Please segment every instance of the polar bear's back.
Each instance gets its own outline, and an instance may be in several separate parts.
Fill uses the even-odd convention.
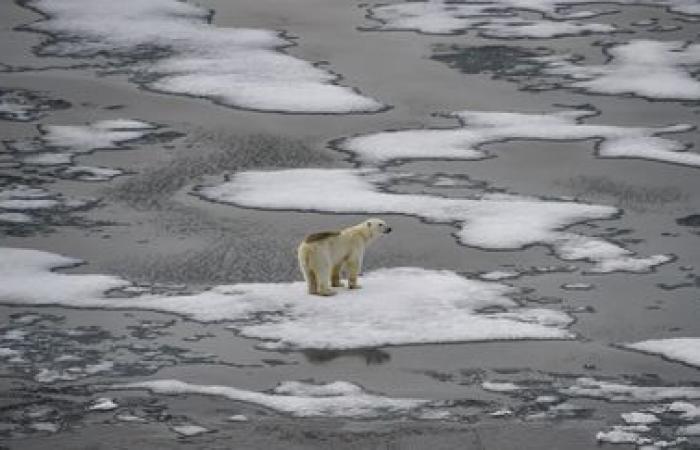
[[[309,235],[304,238],[303,242],[309,244],[307,243],[312,243],[324,240],[332,237],[336,237],[340,235],[340,231],[324,231],[322,232],[314,233]]]

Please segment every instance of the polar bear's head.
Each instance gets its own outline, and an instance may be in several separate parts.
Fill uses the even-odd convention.
[[[386,234],[391,232],[393,230],[387,224],[384,220],[377,218],[371,218],[367,220],[361,225],[368,229],[370,238],[374,238],[382,234]]]

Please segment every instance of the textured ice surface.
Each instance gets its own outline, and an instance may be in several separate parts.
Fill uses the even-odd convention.
[[[519,391],[523,389],[522,387],[516,384],[509,382],[498,382],[486,381],[481,384],[482,388],[488,391],[497,392],[512,392]]]
[[[195,436],[205,433],[209,432],[210,430],[204,427],[197,425],[190,424],[186,425],[171,426],[171,429],[178,434],[188,437]]]
[[[648,353],[659,355],[671,360],[682,362],[693,366],[700,367],[700,338],[671,338],[665,339],[648,340],[634,343],[624,344],[624,347]]]
[[[129,119],[108,119],[84,125],[47,125],[38,127],[42,135],[35,139],[12,141],[5,142],[6,147],[12,151],[11,155],[24,164],[41,165],[47,166],[71,164],[75,155],[92,152],[93,150],[126,148],[130,141],[141,139],[154,132],[159,127],[150,123]],[[114,169],[89,168],[83,167],[83,172],[92,171],[94,176],[107,177]]]
[[[565,231],[566,226],[588,220],[611,218],[617,211],[615,208],[567,201],[547,201],[537,198],[500,194],[486,194],[476,198],[450,198],[418,194],[395,194],[381,190],[379,186],[387,181],[387,175],[373,170],[339,169],[292,169],[275,171],[253,171],[236,173],[229,181],[214,187],[202,187],[197,190],[198,194],[207,199],[252,208],[345,213],[401,214],[419,217],[429,222],[455,224],[462,228],[456,235],[463,244],[488,249],[514,249],[535,244],[550,245],[558,257],[567,260],[588,260],[595,263],[591,270],[595,272],[609,272],[617,270],[644,272],[659,264],[669,261],[670,257],[658,255],[647,258],[635,258],[630,251],[608,241]]]
[[[77,264],[76,260],[49,253],[32,250],[0,248],[0,302],[36,305],[54,304],[75,307],[99,307],[117,309],[140,309],[176,313],[202,322],[233,321],[233,326],[241,335],[265,340],[264,346],[268,348],[326,348],[341,349],[392,345],[512,339],[566,339],[574,337],[566,328],[573,319],[564,313],[547,309],[521,308],[507,295],[515,292],[514,288],[500,284],[467,279],[451,271],[437,271],[415,268],[382,269],[366,274],[362,280],[364,289],[357,291],[341,290],[337,296],[322,301],[306,293],[305,283],[254,283],[220,286],[197,294],[176,296],[148,295],[130,298],[103,297],[104,290],[127,286],[127,282],[116,277],[55,273],[51,269]],[[485,308],[497,309],[501,312],[479,313]]]
[[[603,65],[586,65],[561,56],[539,58],[548,64],[545,73],[568,77],[567,86],[594,93],[617,95],[627,94],[654,99],[700,100],[700,82],[692,75],[700,63],[700,45],[677,41],[634,40],[627,43],[616,45],[606,50],[611,60]],[[700,4],[695,5],[700,10]]]
[[[47,111],[57,109],[64,109],[69,107],[70,103],[60,100],[51,99],[42,94],[22,89],[16,89],[0,88],[0,119],[13,121],[24,122],[36,120],[44,115]]]
[[[475,29],[481,36],[508,39],[523,38],[553,38],[563,36],[577,36],[595,33],[611,33],[619,30],[614,25],[573,21],[553,20],[547,18],[537,19],[523,19],[507,8],[511,6],[524,7],[530,10],[539,8],[554,13],[553,7],[536,3],[530,4],[503,1],[485,2],[481,4],[464,4],[435,1],[427,2],[411,2],[373,7],[370,11],[369,17],[381,22],[379,29],[388,31],[395,30],[410,30],[428,34],[451,34]]]
[[[114,288],[128,286],[130,283],[117,277],[98,275],[68,275],[52,272],[56,268],[73,266],[79,264],[80,260],[59,255],[36,250],[12,248],[0,248],[0,300],[4,303],[29,304],[65,304],[69,306],[79,306],[83,303],[90,304],[94,299],[102,297],[105,291]]]
[[[659,422],[658,417],[654,414],[642,412],[638,412],[634,412],[626,413],[621,414],[622,419],[628,424],[649,424]]]
[[[686,151],[686,144],[660,136],[664,134],[693,130],[693,126],[683,124],[661,127],[634,127],[588,124],[580,122],[585,118],[593,116],[597,113],[591,110],[568,110],[549,113],[532,114],[507,112],[462,111],[451,114],[461,122],[461,128],[439,129],[420,129],[383,132],[356,137],[341,141],[338,145],[340,149],[353,153],[361,162],[376,164],[388,163],[395,160],[418,159],[454,159],[475,160],[490,157],[489,153],[482,148],[485,144],[502,141],[523,140],[571,140],[594,139],[598,141],[596,155],[603,158],[638,158],[696,166],[700,166],[700,154]]]
[[[99,121],[85,125],[50,125],[42,126],[42,140],[49,147],[68,150],[73,153],[84,153],[99,149],[108,149],[119,148],[121,143],[141,138],[158,127],[146,122],[128,119],[115,119]]]
[[[297,417],[327,417],[372,418],[407,415],[413,410],[428,406],[429,400],[401,398],[392,398],[368,393],[358,386],[345,382],[335,382],[331,388],[326,388],[325,385],[302,387],[304,383],[296,383],[296,388],[290,391],[278,393],[274,391],[270,394],[244,390],[226,386],[211,386],[192,384],[176,380],[155,380],[112,385],[110,389],[145,389],[157,394],[176,395],[204,395],[222,397],[235,401],[256,404],[279,412]]]
[[[75,179],[83,181],[107,181],[124,173],[122,170],[102,167],[82,166],[71,166],[59,170],[58,173],[60,177],[64,178]]]
[[[700,399],[700,387],[690,386],[638,386],[604,381],[591,378],[579,378],[574,385],[561,389],[560,392],[565,395],[576,397],[586,397],[602,399],[614,402],[654,402],[666,400],[683,399]]]
[[[313,113],[342,113],[378,111],[383,105],[346,87],[335,85],[338,76],[278,50],[291,43],[272,31],[257,29],[216,27],[210,23],[210,11],[191,3],[174,0],[119,0],[29,0],[28,5],[46,14],[49,18],[26,26],[32,30],[51,33],[55,38],[41,47],[41,54],[87,58],[100,55],[119,61],[122,68],[132,71],[140,84],[155,91],[204,97],[225,105],[262,110]]]
[[[89,410],[94,411],[110,411],[118,408],[118,404],[112,399],[107,397],[100,397],[95,400],[88,408]]]

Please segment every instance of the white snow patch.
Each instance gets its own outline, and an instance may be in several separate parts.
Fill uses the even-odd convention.
[[[475,30],[484,37],[509,39],[518,38],[553,38],[563,36],[576,36],[597,33],[612,33],[620,30],[613,25],[596,23],[586,23],[574,21],[553,20],[546,18],[532,20],[519,17],[506,8],[513,6],[520,7],[512,2],[498,0],[481,4],[465,4],[436,1],[420,2],[410,2],[399,4],[377,6],[369,9],[369,18],[380,21],[379,29],[388,31],[409,30],[429,34],[451,34],[469,30]],[[539,9],[537,3],[527,4],[527,9]],[[554,14],[553,7],[550,12]]]
[[[94,304],[95,299],[99,299],[107,290],[129,285],[130,283],[117,277],[98,275],[63,274],[52,272],[54,268],[69,267],[82,263],[80,260],[37,250],[13,248],[0,248],[0,300],[4,303],[12,303],[33,305],[42,304],[62,304],[68,306],[99,306]]]
[[[184,425],[172,426],[171,429],[178,434],[183,436],[190,437],[200,435],[211,431],[203,426],[188,424],[190,425]]]
[[[379,186],[387,181],[388,176],[376,170],[346,169],[290,169],[275,171],[252,171],[235,173],[230,181],[211,187],[199,187],[196,192],[203,198],[250,208],[345,213],[399,214],[419,217],[430,222],[452,224],[462,226],[457,236],[462,244],[486,249],[515,249],[534,244],[550,245],[558,257],[567,260],[588,260],[594,263],[593,272],[608,272],[619,270],[646,272],[654,266],[670,260],[669,256],[657,255],[647,258],[635,258],[632,252],[605,240],[563,231],[567,226],[583,221],[610,218],[617,212],[617,208],[566,201],[553,201],[521,196],[501,194],[485,194],[477,198],[450,198],[421,194],[396,194],[381,190]]]
[[[671,338],[665,339],[648,340],[635,343],[624,344],[623,346],[627,348],[658,355],[668,359],[685,363],[693,366],[700,367],[700,338]]]
[[[611,60],[603,65],[586,65],[572,61],[569,56],[540,57],[536,59],[546,63],[545,73],[564,76],[570,79],[567,86],[589,92],[616,95],[629,94],[642,97],[660,99],[693,100],[700,99],[700,82],[691,75],[694,69],[700,62],[700,44],[690,44],[678,41],[633,40],[627,43],[619,44],[606,50]],[[663,146],[650,148],[650,155],[660,152],[669,157],[674,156],[664,151]],[[679,152],[676,163],[688,164],[682,160],[689,157]],[[618,149],[623,157],[626,149]],[[691,155],[690,159],[698,158]]]
[[[643,424],[641,425],[651,424],[659,422],[659,420],[657,416],[653,414],[644,412],[631,412],[621,414],[622,419],[628,424],[632,425],[635,424]]]
[[[514,392],[523,390],[524,388],[514,383],[508,382],[502,382],[486,381],[481,383],[481,387],[486,390],[494,392]]]
[[[107,397],[100,397],[95,400],[88,408],[89,410],[94,411],[110,411],[118,408],[118,404],[112,399]]]
[[[128,286],[128,282],[117,277],[54,273],[52,269],[78,264],[77,260],[34,250],[0,248],[0,302],[39,305],[57,304],[74,307],[153,310],[178,314],[203,322],[234,321],[233,327],[243,336],[266,340],[266,348],[350,348],[429,343],[516,339],[566,339],[574,337],[566,328],[573,320],[567,314],[553,310],[520,308],[508,295],[515,292],[514,288],[501,284],[468,279],[453,272],[410,268],[381,269],[363,276],[363,289],[359,291],[341,290],[337,296],[323,301],[306,293],[305,283],[246,283],[217,287],[197,294],[176,296],[150,295],[129,298],[103,297],[105,290]],[[496,308],[506,312],[480,313],[485,308]]]
[[[193,384],[175,380],[155,380],[131,383],[110,385],[109,389],[145,389],[157,394],[176,395],[205,395],[223,397],[231,400],[259,405],[283,413],[298,417],[329,417],[376,418],[391,415],[405,415],[416,409],[429,406],[429,400],[401,398],[392,398],[370,394],[358,387],[351,390],[331,388],[331,395],[325,396],[320,394],[325,388],[318,386],[310,389],[315,395],[303,395],[304,388],[300,390],[298,395],[270,394],[244,390],[226,386],[210,386]]]
[[[291,44],[275,32],[257,29],[217,27],[209,23],[210,11],[194,4],[175,0],[153,0],[146,2],[138,0],[33,0],[27,4],[46,14],[49,18],[27,25],[29,29],[53,34],[57,42],[43,46],[43,51],[50,54],[85,58],[100,55],[119,61],[120,66],[136,74],[137,81],[147,88],[162,92],[200,96],[225,105],[262,110],[313,113],[371,112],[380,110],[385,106],[350,89],[333,84],[338,76],[278,50]]]
[[[576,384],[559,390],[564,395],[575,397],[585,397],[602,399],[614,402],[654,402],[666,400],[683,399],[700,399],[700,387],[684,386],[639,386],[602,381],[591,378],[583,377],[576,380]]]
[[[609,431],[605,432],[597,432],[596,437],[597,441],[601,442],[605,442],[613,444],[622,444],[624,443],[637,444],[640,437],[638,433],[630,431],[626,431],[617,427],[613,427],[613,429]]]
[[[688,420],[694,420],[700,417],[700,407],[690,403],[681,401],[677,401],[667,405],[666,410],[671,412],[680,413],[680,418]]]
[[[436,129],[413,129],[375,133],[347,139],[339,142],[338,146],[343,150],[353,153],[363,163],[378,164],[417,158],[475,160],[487,158],[491,155],[481,147],[487,144],[502,141],[525,140],[576,140],[591,139],[598,140],[597,155],[602,158],[637,158],[696,166],[700,166],[700,154],[686,151],[688,145],[660,136],[664,134],[689,131],[695,128],[687,123],[661,127],[638,127],[586,124],[580,121],[597,113],[592,110],[567,110],[549,113],[529,113],[470,111],[455,112],[450,116],[460,119],[460,128]]]
[[[577,283],[567,283],[562,285],[561,288],[565,290],[581,290],[585,291],[590,290],[594,288],[594,285],[590,283],[586,283],[581,282]]]
[[[238,414],[230,416],[225,420],[232,422],[247,422],[249,421],[248,417],[242,414]]]
[[[480,274],[479,277],[480,278],[487,281],[497,281],[506,279],[510,279],[520,277],[521,273],[516,271],[498,270],[493,271]]]
[[[41,127],[42,135],[41,139],[48,147],[59,149],[66,149],[73,153],[85,153],[95,150],[120,148],[123,143],[143,137],[157,128],[155,124],[129,119],[114,119],[99,121],[84,125],[47,125]]]

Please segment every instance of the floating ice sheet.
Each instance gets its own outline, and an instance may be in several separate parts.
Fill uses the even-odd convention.
[[[379,102],[361,95],[352,89],[334,84],[338,77],[307,62],[281,52],[280,48],[292,45],[273,31],[257,29],[216,27],[210,23],[211,12],[194,4],[175,0],[154,0],[146,2],[138,0],[30,0],[26,3],[45,14],[47,19],[27,25],[27,29],[51,34],[54,38],[41,47],[40,54],[87,58],[100,55],[119,62],[121,69],[131,70],[136,81],[146,88],[161,92],[204,97],[224,105],[260,110],[311,113],[342,113],[379,111],[385,107]]]
[[[578,21],[544,18],[534,20],[519,17],[510,7],[542,10],[554,15],[554,4],[545,5],[542,1],[527,4],[507,1],[497,1],[478,4],[465,4],[436,1],[428,1],[376,6],[369,9],[368,17],[381,23],[377,29],[388,31],[409,30],[429,34],[452,34],[475,29],[483,37],[510,39],[525,38],[553,38],[565,36],[578,36],[599,33],[605,34],[621,31],[613,25],[597,23],[586,23]],[[569,15],[568,19],[576,19],[575,15]]]
[[[665,7],[676,13],[694,15],[700,14],[700,5],[694,0],[622,0],[612,1],[602,7],[594,2],[581,2],[581,0],[494,0],[468,4],[434,0],[423,2],[409,2],[369,7],[368,18],[381,22],[377,29],[389,31],[415,31],[428,34],[449,34],[475,30],[484,37],[511,39],[518,38],[552,38],[564,36],[577,36],[595,33],[612,33],[621,30],[611,24],[583,22],[579,19],[586,19],[616,11],[609,9],[609,4],[632,5],[648,5]],[[571,9],[582,4],[597,10]],[[539,12],[543,17],[536,19],[531,19],[532,12]],[[520,16],[524,11],[528,17]]]
[[[388,180],[388,175],[374,170],[342,169],[288,169],[290,170],[240,172],[233,175],[231,180],[217,186],[197,188],[197,193],[205,199],[251,208],[343,213],[400,214],[418,217],[429,222],[455,224],[461,227],[457,235],[462,244],[487,249],[515,249],[534,244],[544,244],[552,247],[557,256],[566,260],[588,260],[595,263],[591,271],[604,272],[623,270],[634,272],[645,272],[657,265],[670,261],[670,256],[658,255],[647,258],[635,258],[630,251],[603,239],[585,236],[562,230],[568,226],[584,221],[610,218],[618,212],[616,208],[568,201],[547,201],[537,198],[500,194],[486,194],[476,198],[454,198],[417,194],[396,194],[381,190],[380,185]]]
[[[341,349],[393,345],[514,339],[568,339],[574,337],[566,328],[573,319],[564,313],[547,309],[521,308],[507,296],[514,292],[514,288],[501,284],[468,279],[450,271],[437,271],[415,268],[382,269],[367,274],[362,278],[363,289],[358,291],[341,290],[336,297],[324,299],[308,295],[304,282],[268,284],[252,283],[221,286],[197,294],[176,296],[146,295],[130,298],[104,297],[105,290],[128,286],[127,282],[119,278],[99,275],[81,275],[56,273],[50,270],[77,264],[77,260],[35,250],[0,248],[0,302],[33,305],[55,304],[71,307],[154,310],[182,315],[203,322],[232,321],[231,327],[244,336],[265,340],[264,347],[273,349],[284,348],[312,348]],[[485,308],[502,312],[480,313]]]
[[[686,100],[700,100],[700,82],[692,75],[700,63],[700,45],[676,41],[633,40],[629,42],[611,47],[606,50],[611,60],[603,65],[587,65],[577,62],[566,56],[548,56],[535,59],[547,64],[544,73],[567,77],[566,86],[588,92],[613,95],[622,95],[626,94],[653,99]],[[700,4],[695,5],[700,9]]]
[[[665,339],[648,340],[634,343],[624,344],[623,346],[627,348],[661,356],[670,360],[677,361],[700,368],[700,338],[671,338]]]
[[[614,402],[655,402],[668,400],[685,399],[700,399],[700,387],[692,386],[641,386],[615,383],[585,377],[577,379],[575,384],[566,388],[561,389],[560,392],[565,395],[575,397],[585,397],[602,399]]]
[[[341,149],[352,153],[361,162],[371,164],[383,164],[398,160],[417,159],[453,159],[474,160],[483,159],[492,156],[482,147],[489,143],[518,140],[597,140],[596,153],[600,158],[637,158],[695,166],[700,166],[700,154],[687,151],[688,146],[678,141],[662,137],[663,134],[683,132],[695,129],[692,125],[681,124],[662,127],[633,127],[587,124],[580,122],[585,118],[597,115],[595,110],[568,110],[549,113],[531,114],[508,112],[461,111],[451,114],[460,121],[462,127],[446,129],[418,129],[382,132],[341,140],[336,145]]]
[[[392,398],[368,393],[359,386],[346,382],[336,382],[325,385],[313,385],[306,383],[294,382],[295,389],[288,389],[290,382],[284,383],[279,387],[288,386],[279,392],[276,388],[271,394],[239,389],[233,387],[198,385],[175,380],[154,380],[131,383],[110,385],[108,389],[143,389],[157,394],[176,395],[202,395],[222,397],[235,401],[256,404],[284,414],[289,414],[296,417],[338,417],[367,419],[372,418],[383,418],[389,416],[405,416],[418,409],[429,406],[429,400],[403,398]]]

